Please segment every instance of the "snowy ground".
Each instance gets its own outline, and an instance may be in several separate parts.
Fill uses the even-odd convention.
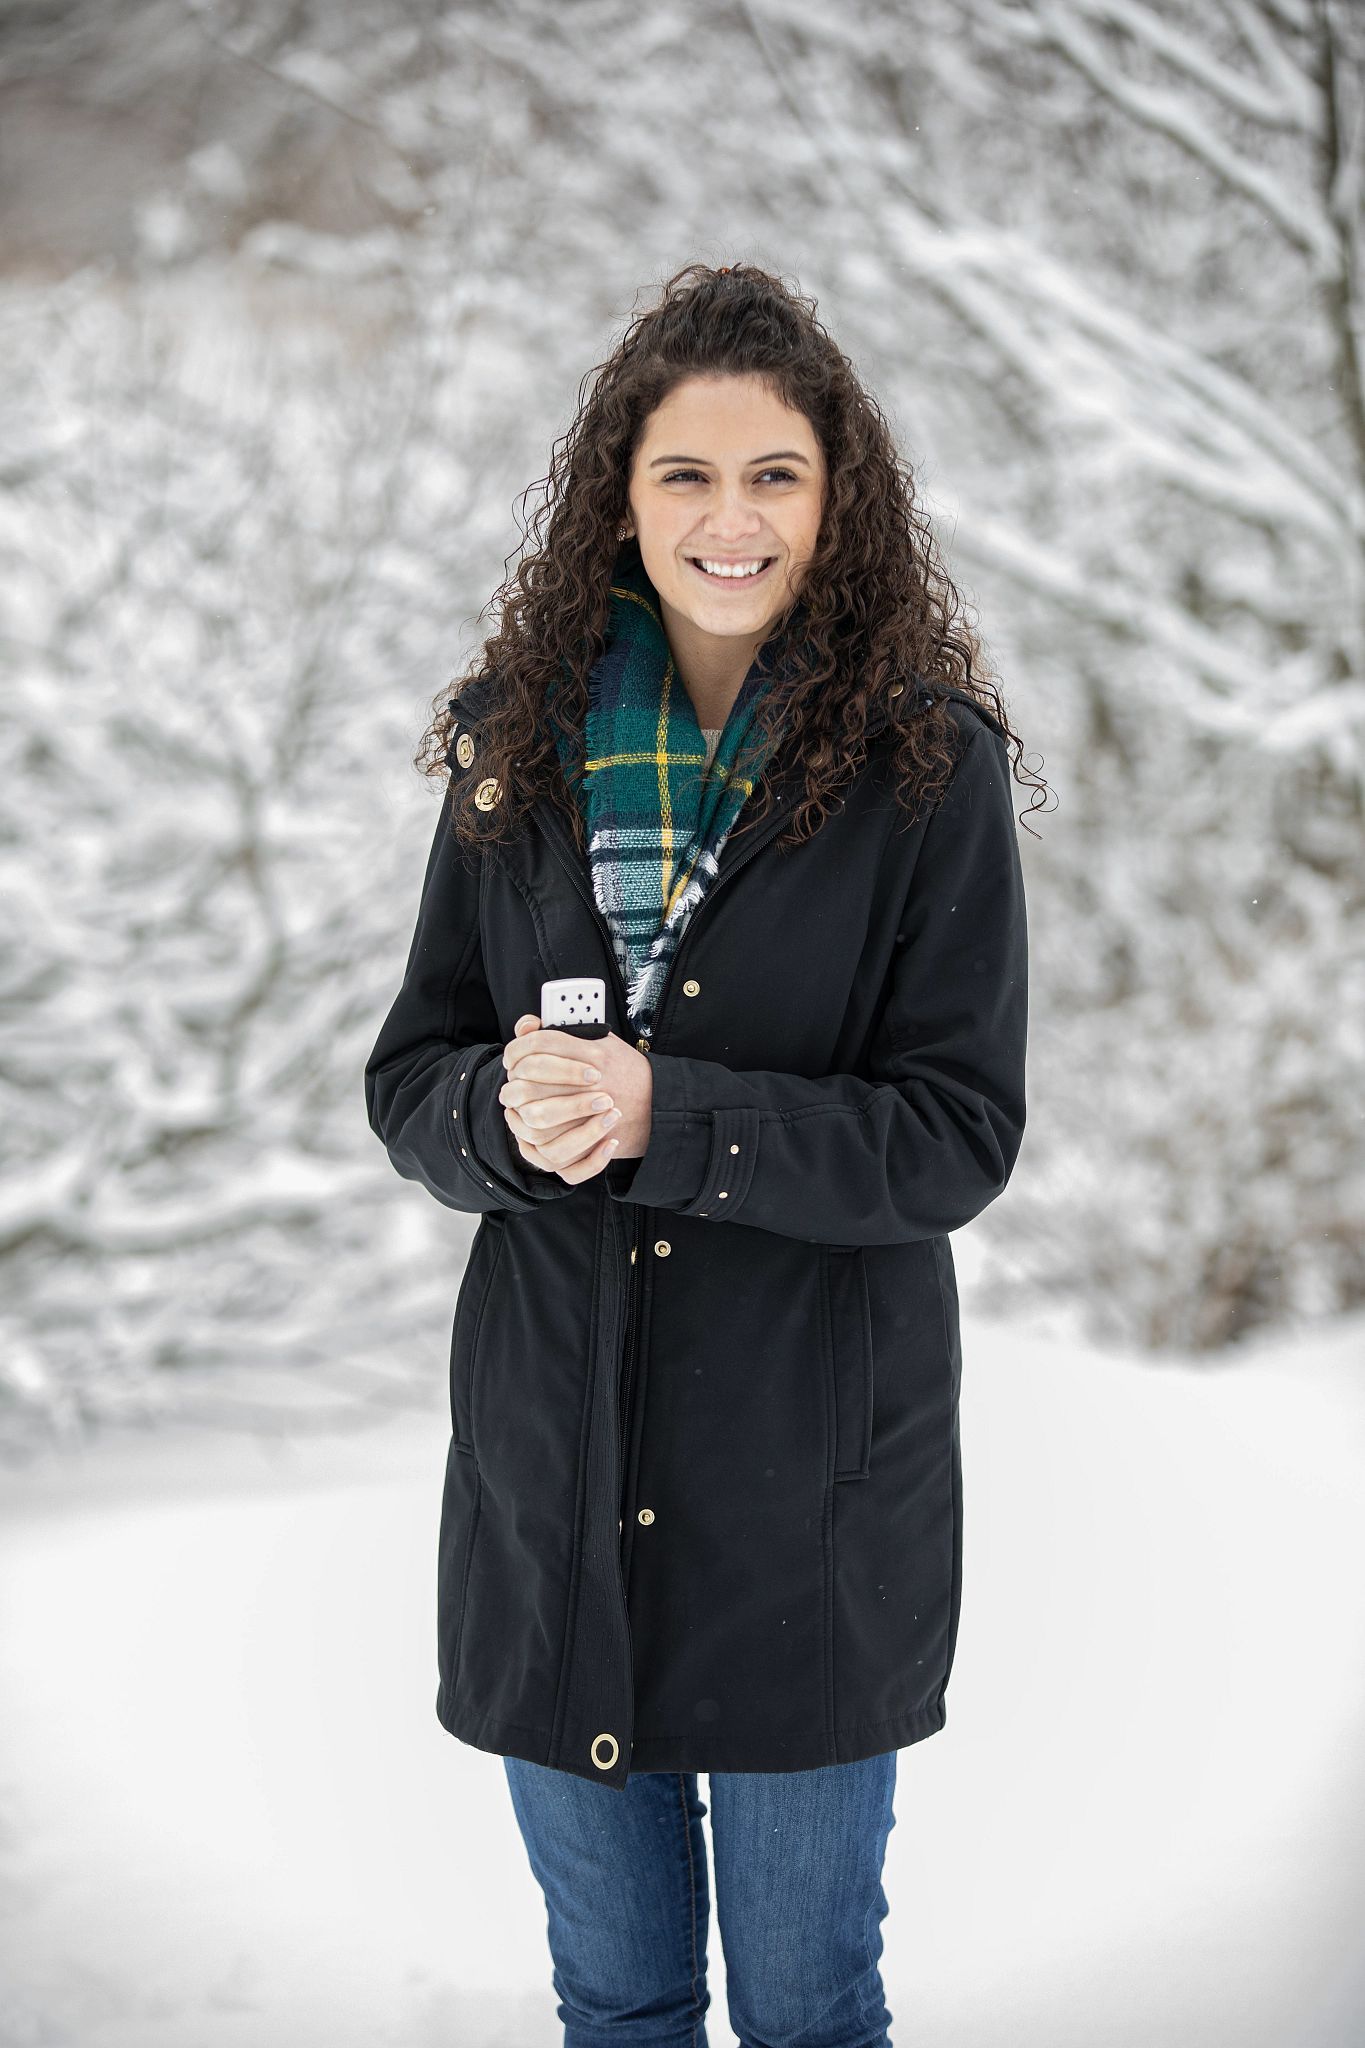
[[[1222,1368],[1155,1367],[975,1320],[964,1307],[966,1544],[963,1615],[945,1730],[902,1752],[887,1865],[884,1975],[899,2048],[1356,2048],[1365,2038],[1365,1318]],[[429,1409],[356,1434],[283,1441],[197,1426],[115,1436],[4,1475],[0,1520],[0,2036],[6,2048],[558,2048],[543,1910],[507,1802],[501,1761],[454,1742],[435,1723],[432,1626],[436,1522],[446,1443],[441,1385]],[[711,1933],[710,2048],[731,2048],[719,1937]]]

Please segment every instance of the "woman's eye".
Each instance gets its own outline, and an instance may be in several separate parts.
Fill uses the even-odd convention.
[[[698,476],[702,473],[695,470],[681,470],[667,473],[662,481],[669,482]],[[790,481],[796,481],[793,473],[781,467],[773,467],[761,472],[761,476],[775,476]]]

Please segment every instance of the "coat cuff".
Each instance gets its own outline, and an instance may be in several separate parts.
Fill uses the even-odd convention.
[[[760,1113],[750,1107],[702,1109],[689,1106],[686,1095],[687,1061],[649,1052],[653,1083],[651,1130],[645,1153],[637,1159],[610,1162],[604,1170],[608,1194],[616,1200],[717,1220],[733,1215],[746,1195],[755,1169]]]
[[[446,1123],[454,1155],[487,1198],[491,1192],[507,1209],[526,1213],[542,1202],[572,1193],[571,1185],[555,1174],[539,1173],[522,1159],[506,1123],[498,1093],[505,1075],[501,1042],[468,1048],[458,1061],[451,1081]]]

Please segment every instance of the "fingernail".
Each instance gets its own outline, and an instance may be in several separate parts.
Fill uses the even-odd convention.
[[[608,1142],[606,1149],[609,1151],[614,1151],[618,1148],[619,1144],[618,1140],[613,1139]]]
[[[591,1067],[584,1067],[583,1072],[583,1078],[590,1082],[600,1079],[600,1071]]]
[[[613,1109],[603,1119],[605,1125],[610,1126],[621,1119],[621,1112],[617,1109]]]
[[[595,1110],[603,1110],[612,1107],[612,1099],[606,1095],[599,1095],[592,1098],[591,1107]]]

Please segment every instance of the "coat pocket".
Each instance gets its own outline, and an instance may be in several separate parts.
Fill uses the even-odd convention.
[[[834,1478],[841,1481],[868,1477],[873,1415],[873,1356],[870,1302],[865,1261],[860,1247],[825,1246],[824,1259],[835,1406]]]
[[[485,1214],[480,1221],[457,1296],[451,1342],[449,1394],[452,1435],[456,1448],[473,1453],[473,1411],[474,1381],[482,1327],[494,1277],[505,1239],[505,1220]]]

